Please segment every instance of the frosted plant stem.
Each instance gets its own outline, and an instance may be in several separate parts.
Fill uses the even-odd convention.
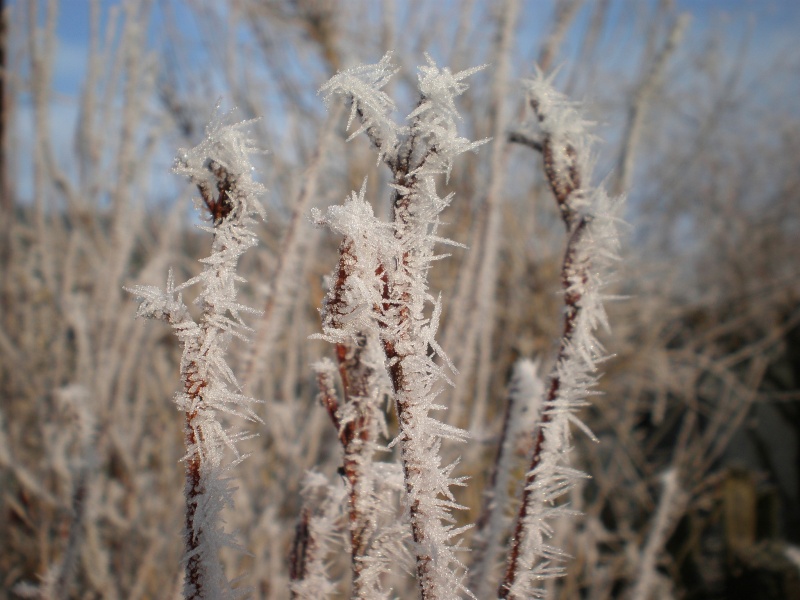
[[[380,398],[375,392],[381,389],[370,385],[373,378],[371,367],[366,364],[361,355],[367,348],[354,344],[337,344],[336,352],[339,363],[339,371],[343,384],[345,402],[353,407],[355,414],[349,422],[340,428],[340,439],[344,448],[343,469],[348,488],[349,528],[352,560],[353,598],[369,598],[369,592],[361,576],[370,538],[375,528],[375,520],[372,516],[373,511],[368,496],[371,490],[369,470],[372,464],[378,419],[382,419],[379,406]]]
[[[291,582],[300,582],[305,580],[308,574],[307,565],[314,561],[317,553],[317,546],[314,539],[310,534],[310,529],[311,511],[308,507],[304,507],[301,511],[299,520],[295,528],[295,532],[289,557],[289,576]],[[299,594],[296,590],[290,590],[290,597],[293,599],[298,598]]]
[[[408,160],[414,148],[411,144],[400,169],[394,173],[396,185],[409,192],[396,194],[393,203],[395,235],[404,250],[398,258],[396,272],[386,272],[383,309],[385,320],[384,347],[395,396],[395,406],[400,429],[401,453],[413,536],[417,550],[416,572],[423,600],[436,600],[449,597],[452,592],[447,590],[439,576],[439,566],[436,561],[440,517],[436,517],[436,523],[430,518],[440,512],[436,483],[439,473],[438,440],[421,426],[429,419],[431,404],[429,384],[424,381],[432,375],[425,366],[428,359],[428,345],[423,336],[423,299],[414,288],[415,282],[426,278],[424,268],[412,246],[413,241],[425,237],[428,232],[428,224],[414,219],[415,202],[420,201],[421,183],[417,177],[408,173]],[[450,495],[449,506],[456,506]]]
[[[571,289],[573,280],[586,281],[586,264],[576,264],[577,247],[586,224],[586,220],[579,217],[569,201],[572,193],[580,188],[580,177],[575,159],[576,150],[571,144],[564,147],[564,154],[570,160],[564,170],[557,170],[554,163],[552,138],[548,135],[544,138],[542,150],[545,174],[553,192],[567,230],[568,240],[561,271],[562,286],[565,292],[565,309],[562,334],[557,359],[557,366],[551,379],[545,403],[546,407],[552,406],[557,399],[561,383],[560,369],[568,360],[568,349],[571,344],[580,311],[580,295]],[[517,597],[511,592],[519,576],[521,544],[524,536],[530,534],[526,530],[528,513],[532,503],[538,501],[535,497],[538,468],[541,462],[547,426],[553,415],[545,409],[536,434],[532,460],[526,477],[522,500],[510,546],[509,557],[505,576],[499,591],[499,597],[503,599]]]
[[[203,273],[176,287],[170,271],[165,289],[141,285],[127,289],[141,299],[137,315],[167,321],[183,347],[180,371],[182,388],[174,397],[178,408],[184,412],[185,467],[184,572],[184,598],[200,600],[233,598],[235,594],[223,571],[218,552],[225,546],[237,547],[234,537],[222,529],[219,515],[224,506],[232,504],[232,492],[227,474],[231,466],[222,466],[223,453],[227,447],[241,460],[236,444],[251,435],[224,427],[219,413],[226,413],[254,421],[259,421],[251,407],[255,400],[242,395],[236,378],[224,359],[231,336],[245,337],[240,331],[246,327],[239,314],[253,310],[236,302],[237,264],[241,254],[257,242],[250,228],[255,222],[254,215],[264,216],[258,198],[264,187],[253,179],[249,154],[255,151],[242,129],[248,124],[226,125],[217,117],[206,129],[206,139],[193,149],[181,152],[174,171],[185,176],[198,188],[213,225],[200,227],[213,235],[211,255],[204,259]],[[181,296],[181,290],[196,283],[204,284],[196,303],[203,309],[200,321],[195,322]]]
[[[499,599],[543,597],[544,593],[535,583],[564,574],[559,564],[565,557],[564,552],[547,543],[552,534],[551,520],[571,512],[555,504],[584,474],[569,466],[570,425],[574,424],[591,436],[590,432],[574,413],[585,404],[596,381],[596,361],[602,356],[602,348],[592,332],[599,326],[608,326],[599,290],[603,284],[601,276],[605,264],[615,259],[617,240],[613,211],[616,207],[601,190],[584,187],[584,178],[590,170],[586,124],[567,99],[552,88],[550,81],[539,74],[535,80],[528,82],[531,106],[538,120],[543,138],[538,142],[543,158],[545,176],[553,193],[567,233],[567,242],[561,269],[561,281],[564,293],[563,329],[545,400],[543,413],[534,435],[534,448],[508,553],[506,572],[498,591]]]
[[[184,589],[192,588],[192,593],[185,596],[187,598],[206,598],[207,591],[204,579],[204,557],[202,553],[203,547],[206,542],[205,537],[207,533],[197,519],[197,508],[207,494],[206,481],[210,473],[203,473],[203,466],[200,452],[192,452],[186,460],[184,495],[186,499],[185,530],[185,550],[188,557],[184,571],[186,575]],[[184,443],[187,449],[201,447],[204,441],[202,437],[202,413],[208,409],[203,406],[202,390],[208,387],[208,382],[200,376],[200,367],[195,363],[191,363],[181,370],[183,387],[191,405],[198,408],[185,413],[186,422],[184,428]],[[202,338],[206,338],[208,332],[204,326]]]
[[[374,306],[380,301],[380,282],[375,273],[387,251],[383,246],[390,238],[384,235],[390,228],[373,217],[371,205],[364,200],[366,181],[359,194],[353,193],[343,206],[329,206],[326,220],[316,211],[317,223],[345,236],[339,247],[339,260],[330,278],[330,287],[323,304],[321,337],[334,344],[337,366],[327,359],[315,365],[321,403],[326,409],[336,430],[344,453],[341,473],[345,480],[348,500],[348,524],[352,566],[352,598],[376,599],[381,593],[379,571],[373,576],[364,576],[368,557],[369,544],[376,529],[378,507],[375,501],[375,469],[373,461],[379,433],[387,434],[381,403],[388,391]],[[342,384],[343,396],[341,403],[336,393],[334,382],[336,371]]]
[[[395,404],[401,435],[405,434],[401,449],[404,474],[408,496],[411,500],[409,507],[413,536],[418,548],[416,565],[418,581],[424,598],[433,587],[430,574],[432,555],[425,548],[428,535],[424,518],[425,509],[413,482],[419,480],[426,466],[412,447],[416,440],[409,435],[414,429],[413,419],[426,419],[427,411],[419,402],[414,386],[407,373],[415,358],[424,360],[424,357],[415,357],[411,352],[399,350],[404,347],[413,348],[414,335],[411,313],[412,292],[410,282],[402,283],[403,279],[397,275],[393,290],[387,281],[384,293],[384,313],[390,309],[393,295],[399,308],[394,316],[394,332],[384,338],[384,350],[390,367],[389,371],[395,394]],[[411,195],[402,196],[396,192],[393,204],[393,220],[397,228],[395,236],[400,240],[413,235],[409,227]],[[403,173],[400,169],[394,173],[395,183],[413,190],[416,182],[413,178],[406,180],[408,165]],[[404,251],[398,270],[408,269],[410,256]],[[409,147],[406,162],[411,152]],[[418,440],[424,444],[427,440]],[[414,306],[420,311],[421,307]]]
[[[352,598],[370,599],[370,583],[361,578],[369,542],[376,525],[375,511],[370,502],[372,465],[379,423],[384,428],[380,405],[381,387],[375,384],[373,367],[362,356],[375,344],[374,340],[367,342],[366,336],[362,336],[360,343],[336,343],[338,370],[344,392],[344,404],[340,406],[330,370],[318,367],[317,377],[321,401],[328,412],[337,431],[344,453],[341,471],[346,481],[349,533],[352,563]]]
[[[568,359],[567,350],[571,343],[580,311],[580,294],[568,292],[572,279],[585,280],[585,265],[576,265],[575,261],[577,252],[576,248],[585,229],[585,221],[581,221],[572,227],[568,223],[569,240],[562,267],[562,284],[565,289],[565,312],[563,324],[563,331],[559,347],[556,370],[551,379],[545,405],[549,407],[556,401],[561,387],[561,378],[558,367],[563,367]],[[520,546],[523,536],[527,534],[526,527],[530,504],[537,501],[534,497],[536,492],[537,470],[541,462],[545,438],[545,425],[551,422],[552,414],[545,410],[537,431],[532,460],[526,477],[522,500],[514,532],[510,544],[509,560],[505,577],[499,592],[499,598],[518,598],[510,593],[519,575],[520,563]]]
[[[463,479],[450,477],[454,465],[441,466],[440,446],[444,438],[462,440],[465,433],[430,416],[431,411],[438,409],[435,386],[444,378],[444,373],[432,358],[443,353],[434,338],[442,305],[429,294],[427,278],[435,243],[443,241],[435,235],[441,213],[451,199],[437,196],[436,176],[450,173],[454,157],[479,145],[457,135],[455,98],[468,88],[462,81],[476,69],[453,74],[447,69],[439,69],[429,57],[427,66],[420,67],[419,84],[420,100],[408,118],[408,127],[398,127],[390,117],[394,104],[382,89],[394,72],[388,54],[376,65],[359,66],[336,75],[323,88],[327,101],[334,95],[343,95],[351,102],[351,123],[357,116],[362,126],[353,135],[366,132],[382,160],[393,173],[392,229],[382,237],[377,226],[373,246],[381,246],[380,260],[367,289],[374,289],[377,275],[378,298],[370,307],[379,326],[380,338],[393,391],[400,433],[394,443],[400,444],[408,508],[415,549],[417,578],[422,600],[441,600],[458,596],[464,590],[461,564],[449,542],[462,531],[453,527],[452,509],[459,508],[449,487],[463,484]],[[358,222],[373,223],[371,210]],[[433,315],[428,319],[424,309],[433,303]]]
[[[338,541],[338,532],[345,495],[343,486],[330,485],[325,477],[318,473],[309,470],[304,480],[301,492],[304,500],[299,522],[296,528],[289,559],[290,567],[290,597],[294,600],[320,600],[331,596],[336,590],[336,585],[328,574],[328,558]]]

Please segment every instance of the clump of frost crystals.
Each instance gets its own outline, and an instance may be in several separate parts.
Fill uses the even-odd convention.
[[[425,140],[426,144],[416,144],[414,149],[423,149],[427,153],[419,157],[410,157],[412,162],[418,162],[419,166],[409,175],[421,174],[429,176],[442,173],[449,177],[454,158],[463,153],[474,150],[490,140],[486,139],[473,142],[458,135],[457,123],[461,118],[455,105],[455,98],[465,92],[468,88],[465,79],[486,67],[484,66],[475,67],[454,74],[447,68],[439,69],[431,57],[426,55],[427,65],[419,67],[419,89],[421,97],[418,107],[407,117],[412,124],[412,135],[419,135]]]
[[[347,125],[348,130],[357,116],[362,126],[349,136],[347,142],[365,131],[378,149],[378,162],[395,160],[399,135],[405,132],[404,128],[398,127],[390,116],[395,108],[394,102],[382,89],[398,71],[391,62],[391,53],[387,53],[376,65],[360,65],[338,73],[319,89],[327,106],[335,95],[347,95],[351,101],[351,110]]]
[[[349,288],[353,304],[344,313],[361,319],[360,327],[377,328],[391,385],[399,428],[398,436],[391,445],[399,444],[405,483],[405,500],[411,525],[419,588],[423,600],[442,600],[470,594],[463,584],[465,568],[456,555],[461,543],[455,541],[465,528],[456,527],[451,510],[460,508],[451,489],[454,485],[464,485],[464,477],[452,477],[456,464],[442,464],[440,450],[444,439],[463,441],[467,433],[433,418],[432,413],[443,408],[436,403],[437,387],[447,379],[446,370],[434,362],[437,355],[453,368],[435,339],[442,302],[428,291],[428,273],[433,261],[443,257],[434,255],[434,245],[451,242],[436,235],[441,212],[452,202],[453,194],[440,198],[436,182],[441,174],[449,175],[456,157],[466,151],[472,151],[487,140],[473,142],[458,135],[458,114],[454,99],[468,89],[464,80],[479,69],[471,69],[454,74],[448,68],[439,68],[429,56],[418,72],[419,100],[402,127],[391,119],[395,106],[382,88],[395,72],[388,53],[379,63],[340,72],[320,89],[328,105],[335,96],[342,96],[351,105],[350,126],[357,117],[361,125],[353,135],[364,132],[391,173],[392,217],[389,226],[376,226],[371,212],[352,199],[348,206],[347,219],[352,219],[359,208],[362,218],[345,221],[330,213],[327,222],[333,229],[357,239],[363,231],[374,231],[363,246],[364,255],[354,258],[364,268]],[[351,222],[359,223],[359,236],[353,235]],[[347,251],[359,250],[354,240]]]
[[[606,356],[594,332],[600,327],[609,329],[603,302],[609,267],[617,260],[619,212],[622,198],[611,199],[603,189],[590,187],[592,162],[590,149],[593,138],[586,132],[589,125],[571,101],[552,87],[551,79],[539,75],[526,84],[531,106],[537,118],[546,178],[554,195],[567,231],[567,240],[561,275],[564,294],[563,332],[535,440],[535,447],[509,552],[506,574],[499,590],[499,598],[544,598],[543,580],[563,575],[562,563],[567,557],[562,550],[548,543],[553,534],[553,522],[562,515],[575,515],[561,501],[577,481],[588,476],[570,465],[569,455],[572,448],[570,425],[576,426],[594,440],[594,436],[576,414],[585,405],[597,382],[597,364]]]
[[[165,287],[138,285],[127,289],[140,299],[137,316],[163,320],[171,326],[183,349],[180,368],[181,388],[174,397],[178,408],[185,413],[186,481],[185,556],[184,598],[231,598],[241,596],[232,587],[223,573],[218,554],[224,545],[237,547],[234,537],[222,529],[220,511],[232,503],[232,491],[228,484],[231,465],[222,464],[226,447],[233,452],[237,463],[244,458],[237,449],[237,443],[251,435],[225,426],[223,415],[235,415],[250,421],[261,421],[251,409],[256,400],[244,396],[233,372],[226,362],[226,350],[232,337],[244,338],[248,329],[240,314],[256,311],[238,303],[236,284],[244,280],[235,273],[239,257],[258,242],[252,229],[256,216],[265,217],[258,197],[264,192],[263,186],[253,179],[253,167],[248,156],[256,150],[246,132],[250,122],[227,124],[225,118],[217,116],[207,127],[205,139],[193,149],[180,151],[174,171],[196,185],[201,197],[196,206],[210,218],[212,224],[199,227],[213,236],[211,255],[201,260],[204,266],[200,274],[176,287],[171,269]],[[196,322],[182,298],[182,290],[196,284],[202,287],[196,302],[202,313]]]
[[[375,217],[370,203],[365,200],[366,179],[358,193],[352,192],[343,205],[328,206],[325,216],[317,209],[311,209],[311,219],[318,226],[325,226],[344,237],[339,250],[340,262],[330,279],[335,290],[328,294],[323,312],[323,334],[312,336],[335,344],[349,342],[364,346],[363,336],[378,332],[380,326],[372,309],[383,301],[382,265],[398,253],[398,245],[393,235],[393,226]]]

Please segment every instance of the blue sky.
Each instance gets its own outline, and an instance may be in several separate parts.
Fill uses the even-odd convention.
[[[692,37],[701,37],[714,29],[724,29],[727,37],[735,39],[750,33],[754,42],[754,51],[773,52],[793,46],[800,31],[800,0],[675,0],[677,12],[689,12],[692,16]],[[90,4],[89,0],[62,0],[57,29],[60,42],[55,84],[58,91],[69,94],[78,92],[85,68],[90,30],[89,22]],[[522,39],[538,40],[549,24],[550,10],[538,12],[527,10],[529,21],[523,24]],[[567,47],[576,47],[583,28],[580,21],[587,22],[596,0],[586,0],[578,23],[571,31],[573,36],[566,40]],[[625,34],[612,26],[621,13],[630,10],[631,0],[613,0],[611,25],[606,28],[606,37]],[[178,2],[156,2],[153,21],[156,28],[163,15],[160,6],[165,5],[174,8],[182,20],[190,18]],[[101,30],[104,30],[109,9],[121,3],[115,0],[101,0]],[[640,0],[653,5],[653,0]]]
[[[800,30],[800,0],[674,0],[677,11],[686,11],[692,15],[692,23],[686,38],[688,43],[701,44],[716,32],[734,53],[744,39],[749,39],[746,78],[758,76],[766,63],[776,57],[786,56],[791,70],[800,66],[796,39]],[[55,96],[53,102],[53,135],[59,141],[54,145],[68,155],[77,112],[77,103],[86,69],[90,31],[90,2],[86,0],[61,0],[57,29],[59,41],[54,79]],[[643,19],[633,20],[625,13],[640,9],[642,3],[652,10],[656,0],[611,0],[612,10],[601,43],[613,55],[608,58],[624,72],[638,67],[638,57],[625,42],[627,37],[634,37],[631,27],[645,28],[649,26]],[[525,19],[520,25],[518,43],[521,59],[518,70],[529,69],[530,59],[550,24],[552,3],[541,2],[542,10],[530,9],[534,4],[522,2],[526,8]],[[178,16],[182,33],[192,31],[193,19],[177,0],[155,0],[153,23],[147,35],[151,43],[158,44],[165,7]],[[586,0],[584,7],[565,41],[561,59],[567,63],[576,57],[582,36],[596,4],[595,0]],[[26,99],[22,98],[18,127],[20,139],[26,139],[33,127],[31,112],[26,109]],[[120,3],[112,0],[100,0],[101,31],[105,30],[109,12],[120,8]],[[18,190],[24,197],[30,189],[30,168],[22,164],[23,183]],[[789,80],[800,81],[800,74],[794,70],[787,74]],[[447,7],[457,11],[460,1],[452,0]],[[167,167],[168,159],[165,155],[163,168]],[[517,75],[526,76],[529,72],[521,72]]]

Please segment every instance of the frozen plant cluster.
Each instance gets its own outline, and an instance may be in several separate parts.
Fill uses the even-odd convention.
[[[405,544],[408,537],[407,523],[397,522],[397,497],[403,483],[402,475],[393,464],[374,462],[373,455],[384,448],[378,444],[379,437],[388,435],[383,409],[386,397],[390,395],[390,384],[384,365],[384,357],[380,339],[380,328],[373,314],[374,307],[382,302],[380,288],[374,284],[384,258],[391,255],[393,236],[380,234],[391,228],[374,217],[371,206],[365,199],[365,185],[359,193],[353,193],[343,206],[331,206],[324,218],[318,211],[312,214],[318,225],[325,225],[344,236],[340,245],[338,265],[330,278],[330,286],[322,311],[322,334],[317,336],[335,345],[337,365],[326,359],[315,364],[321,403],[329,412],[344,451],[342,471],[347,490],[349,515],[347,530],[352,559],[353,596],[359,598],[390,598],[390,589],[382,583],[382,577],[396,565],[410,562]],[[342,401],[338,398],[334,381],[339,378],[343,390]],[[334,486],[331,494],[339,493]]]
[[[322,309],[322,332],[315,336],[334,345],[336,361],[326,359],[314,365],[321,405],[327,410],[342,448],[342,466],[334,483],[312,470],[301,491],[304,500],[290,561],[292,598],[303,599],[328,595],[338,590],[327,563],[336,545],[343,544],[351,556],[351,597],[366,600],[394,598],[392,579],[399,564],[414,571],[422,600],[477,597],[468,589],[461,536],[472,525],[458,526],[453,511],[461,508],[451,488],[465,485],[465,478],[453,475],[458,462],[442,464],[443,441],[464,441],[468,433],[433,416],[445,407],[436,401],[454,368],[435,339],[443,302],[429,291],[428,276],[438,243],[456,244],[437,235],[441,212],[450,205],[454,195],[440,196],[436,185],[449,178],[456,157],[488,141],[473,142],[459,135],[456,98],[468,88],[464,80],[479,69],[452,73],[429,58],[418,74],[419,99],[402,126],[394,121],[395,104],[382,89],[396,71],[388,53],[379,63],[341,71],[320,89],[328,105],[338,96],[350,104],[350,126],[359,121],[355,134],[365,133],[391,175],[391,218],[387,223],[376,217],[366,195],[366,182],[341,205],[312,211],[312,221],[343,237]],[[576,414],[595,391],[597,364],[605,355],[594,331],[608,325],[603,306],[607,267],[616,260],[618,201],[588,185],[592,168],[590,126],[574,106],[540,74],[526,85],[541,141],[531,144],[542,153],[545,173],[568,234],[561,275],[564,295],[563,333],[548,384],[540,382],[535,363],[521,361],[515,371],[501,446],[475,538],[472,587],[484,597],[509,525],[504,512],[510,502],[511,454],[526,429],[533,432],[534,444],[519,511],[509,535],[505,572],[496,594],[500,598],[544,597],[543,581],[562,575],[565,552],[551,544],[555,519],[575,513],[563,504],[563,496],[585,475],[569,464],[572,425],[593,436]],[[248,123],[228,125],[215,118],[200,146],[181,153],[175,170],[195,184],[212,223],[201,228],[213,235],[212,251],[201,274],[176,287],[171,272],[165,289],[141,285],[129,290],[141,298],[138,315],[168,321],[183,346],[181,368],[182,388],[175,401],[186,416],[186,598],[226,598],[237,594],[223,574],[217,556],[222,545],[236,543],[220,526],[219,511],[231,502],[228,469],[221,461],[227,447],[241,460],[236,444],[250,434],[225,428],[221,413],[259,420],[225,360],[228,341],[249,331],[240,315],[253,310],[236,302],[237,259],[257,241],[250,228],[263,213],[257,197],[263,193],[247,157],[256,149],[244,133]],[[180,292],[199,283],[200,321],[194,320]],[[385,444],[389,434],[384,409],[388,398],[394,406],[398,427],[397,437]],[[375,459],[397,448],[400,465]]]
[[[419,101],[402,126],[393,121],[394,104],[382,88],[395,72],[388,53],[379,63],[340,72],[321,88],[328,105],[335,96],[343,96],[351,105],[350,124],[357,118],[361,124],[354,134],[365,133],[392,174],[392,221],[385,224],[376,221],[362,191],[341,207],[332,207],[324,219],[317,213],[316,220],[345,235],[340,251],[340,266],[332,278],[336,283],[326,304],[326,315],[335,309],[337,326],[325,326],[324,335],[332,342],[356,331],[377,333],[383,353],[383,367],[389,375],[400,431],[390,447],[399,444],[407,495],[406,500],[413,538],[417,577],[423,599],[448,598],[464,590],[464,566],[456,555],[459,545],[455,540],[466,528],[456,526],[451,510],[460,508],[450,487],[464,484],[463,478],[452,476],[455,464],[442,465],[440,450],[443,439],[464,440],[466,432],[441,422],[430,413],[443,408],[436,403],[437,386],[448,381],[445,370],[433,360],[439,356],[452,368],[435,339],[441,308],[440,298],[433,298],[428,289],[428,275],[436,242],[449,242],[436,235],[440,212],[450,204],[453,195],[441,198],[436,190],[436,177],[449,174],[456,156],[475,149],[485,141],[472,142],[458,135],[455,99],[467,89],[464,79],[479,69],[470,69],[456,74],[438,67],[430,57],[418,74]]]
[[[315,0],[188,2],[87,2],[79,15],[66,0],[5,3],[3,119],[0,161],[0,434],[0,588],[12,597],[122,599],[245,596],[265,600],[578,598],[639,600],[736,592],[768,548],[770,578],[787,584],[799,561],[800,499],[789,495],[793,477],[773,459],[784,450],[772,424],[800,440],[800,419],[784,419],[800,402],[799,383],[786,375],[799,346],[800,286],[795,257],[800,219],[800,117],[785,93],[785,52],[769,52],[755,65],[743,51],[704,61],[704,49],[719,36],[711,27],[687,28],[686,3],[642,2],[625,12],[609,2],[486,0],[458,4],[439,1],[346,3]],[[765,494],[793,527],[724,529],[703,518],[711,509],[752,525],[754,500]],[[596,187],[637,198],[626,213],[641,228],[621,262],[614,265],[615,202]],[[62,69],[77,23],[86,61],[78,71]],[[732,463],[743,429],[765,452]],[[241,116],[209,119],[215,97],[239,104]],[[642,21],[654,24],[620,40],[607,34]],[[592,133],[614,141],[595,150]],[[608,266],[623,273],[609,285]],[[606,303],[617,292],[632,301]],[[541,74],[523,56],[536,55]]]

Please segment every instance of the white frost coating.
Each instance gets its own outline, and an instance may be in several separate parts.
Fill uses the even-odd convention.
[[[568,140],[573,143],[581,144],[584,148],[596,139],[589,131],[595,122],[586,120],[579,103],[572,101],[565,95],[554,88],[553,81],[558,72],[553,72],[547,78],[538,68],[534,78],[522,81],[523,87],[533,101],[538,102],[539,128],[542,133],[553,136],[554,141],[559,140]]]
[[[465,70],[453,75],[448,68],[439,69],[431,57],[426,54],[428,65],[419,67],[419,88],[421,99],[417,108],[407,117],[412,123],[411,135],[417,135],[426,143],[416,145],[425,155],[419,158],[422,164],[410,173],[428,176],[443,173],[449,177],[453,160],[459,155],[467,151],[472,151],[489,140],[487,139],[473,142],[458,135],[457,123],[461,118],[455,106],[455,98],[467,90],[468,86],[463,80],[484,68],[485,65]]]
[[[382,89],[394,74],[398,71],[391,62],[391,53],[387,53],[378,64],[370,65],[361,65],[338,73],[320,88],[319,92],[324,94],[323,99],[327,106],[335,96],[342,95],[352,100],[351,111],[347,124],[348,130],[357,116],[362,126],[351,134],[348,141],[353,139],[363,132],[367,133],[379,151],[378,164],[383,160],[393,162],[396,157],[398,135],[404,132],[390,117],[395,108],[393,101]]]
[[[371,506],[371,515],[375,520],[375,530],[366,553],[362,561],[359,584],[365,600],[389,600],[397,596],[384,582],[390,574],[399,572],[406,573],[412,572],[414,568],[414,558],[410,548],[412,541],[407,515],[398,514],[399,499],[405,494],[405,486],[402,469],[398,464],[379,462],[371,464],[370,492],[366,500]]]
[[[187,508],[191,531],[185,531],[187,548],[184,560],[188,566],[184,594],[187,598],[229,598],[238,596],[223,573],[218,554],[223,546],[237,546],[234,537],[223,531],[219,515],[223,507],[233,502],[227,474],[232,465],[221,465],[226,446],[235,453],[236,463],[243,459],[235,445],[251,435],[224,427],[219,412],[240,416],[251,421],[261,421],[251,409],[256,400],[244,396],[234,374],[226,362],[225,355],[231,336],[243,337],[248,328],[240,317],[243,312],[258,312],[237,302],[236,284],[243,279],[236,274],[238,259],[248,249],[256,245],[257,239],[251,228],[257,216],[265,216],[258,198],[265,190],[254,178],[249,155],[257,150],[245,132],[250,122],[228,124],[218,116],[206,127],[206,138],[195,148],[180,151],[173,172],[187,177],[199,188],[206,206],[212,214],[213,227],[203,226],[199,228],[213,234],[211,256],[200,261],[205,265],[201,274],[176,287],[171,269],[164,288],[138,285],[126,289],[141,299],[137,315],[169,322],[183,349],[180,369],[183,388],[175,396],[176,405],[186,413]],[[200,322],[194,322],[180,292],[193,284],[201,284],[201,290],[196,302],[202,311]],[[197,479],[191,480],[190,473],[194,469]]]
[[[403,489],[402,472],[397,468],[393,469],[395,487],[385,485],[387,470],[384,465],[373,461],[379,435],[388,435],[383,410],[384,399],[391,394],[391,386],[386,373],[380,335],[381,326],[374,308],[383,302],[383,281],[379,274],[385,261],[396,255],[396,242],[391,225],[382,222],[374,217],[371,205],[365,200],[366,180],[359,193],[353,193],[342,206],[330,206],[324,218],[319,211],[312,211],[312,219],[319,225],[327,225],[331,230],[344,236],[339,249],[339,263],[330,278],[330,286],[322,312],[323,334],[317,336],[337,345],[337,356],[343,383],[343,396],[334,416],[344,449],[343,469],[348,495],[350,546],[353,563],[353,582],[352,597],[368,600],[390,597],[391,590],[382,582],[395,566],[389,558],[397,559],[400,551],[405,549],[405,563],[409,560],[405,542],[409,536],[408,522],[396,519],[397,491]],[[327,381],[332,381],[336,369],[329,360],[315,366],[316,373],[327,375]],[[336,396],[332,390],[327,396]]]
[[[604,358],[604,350],[594,334],[598,327],[608,328],[602,293],[608,268],[617,259],[619,211],[623,199],[610,199],[603,189],[588,187],[592,164],[590,156],[591,137],[587,132],[589,124],[571,102],[551,86],[551,79],[538,74],[534,80],[525,83],[539,121],[539,129],[544,140],[545,168],[551,160],[551,174],[560,187],[556,194],[567,229],[568,243],[562,275],[565,282],[565,330],[556,364],[551,375],[550,390],[544,409],[542,436],[538,457],[528,475],[527,499],[520,540],[517,574],[505,598],[544,597],[544,591],[536,582],[564,574],[560,564],[566,557],[562,551],[549,544],[554,519],[571,511],[557,503],[585,474],[570,466],[571,436],[570,423],[595,439],[576,414],[587,402],[597,381],[597,363]],[[570,189],[569,185],[577,182],[578,188]]]
[[[441,199],[436,189],[436,175],[449,172],[455,156],[478,145],[458,136],[454,98],[467,89],[461,80],[474,70],[453,75],[446,69],[440,70],[429,58],[429,65],[420,69],[420,104],[410,116],[410,132],[401,147],[394,170],[395,185],[394,216],[395,236],[400,245],[399,252],[388,265],[386,302],[382,305],[383,337],[395,387],[395,398],[400,424],[400,432],[396,441],[400,443],[408,493],[407,497],[417,549],[417,573],[423,598],[437,600],[457,597],[466,590],[463,584],[464,566],[454,553],[459,544],[452,541],[465,529],[455,527],[451,510],[460,508],[449,488],[464,484],[464,479],[451,477],[456,464],[441,465],[440,449],[443,439],[464,440],[466,432],[441,422],[429,414],[442,407],[436,403],[436,388],[442,380],[447,381],[445,373],[433,360],[438,353],[449,364],[435,338],[441,306],[440,299],[433,299],[427,288],[427,274],[434,257],[434,245],[441,240],[436,234],[440,213],[452,201],[452,195]],[[431,318],[424,316],[428,303],[433,305]]]
[[[398,465],[389,463],[375,463],[371,469],[369,495],[364,499],[375,507],[370,515],[375,521],[376,532],[369,542],[369,550],[363,558],[363,565],[360,571],[359,589],[362,593],[352,596],[372,600],[389,600],[397,597],[386,584],[387,575],[399,571],[407,573],[413,570],[413,558],[409,550],[410,533],[407,519],[400,518],[397,512],[398,499],[405,491],[402,471]],[[317,472],[310,471],[305,474],[301,492],[304,499],[304,507],[311,513],[308,522],[308,541],[305,548],[304,577],[291,583],[291,592],[300,600],[319,600],[337,593],[337,587],[328,572],[329,557],[343,545],[347,544],[347,537],[341,534],[347,530],[347,488],[341,484],[341,479],[331,484],[325,476]],[[335,368],[332,362],[329,367]]]
[[[445,600],[467,592],[463,584],[464,568],[455,553],[458,543],[452,543],[465,529],[455,527],[451,510],[460,508],[449,488],[464,484],[463,478],[451,477],[456,464],[441,465],[440,449],[443,438],[462,440],[467,434],[432,417],[429,412],[443,408],[436,403],[436,387],[448,378],[434,360],[435,355],[445,356],[435,339],[442,304],[428,292],[427,274],[434,256],[434,244],[445,241],[436,235],[440,212],[449,205],[453,195],[441,198],[436,191],[437,175],[450,173],[455,156],[480,145],[458,136],[454,98],[468,89],[463,80],[477,69],[452,74],[448,69],[439,69],[430,58],[419,74],[420,101],[408,118],[409,126],[399,127],[390,118],[394,105],[381,89],[394,72],[388,53],[377,65],[358,67],[338,74],[321,89],[328,101],[335,94],[344,95],[352,105],[351,120],[358,115],[362,127],[355,133],[366,132],[393,175],[393,224],[388,226],[377,223],[361,198],[354,197],[345,213],[329,212],[328,221],[342,232],[355,229],[368,235],[364,250],[366,261],[377,260],[376,271],[365,274],[366,284],[357,286],[365,299],[373,293],[374,274],[379,274],[379,302],[372,302],[372,318],[378,325],[395,396],[400,432],[393,444],[400,444],[405,479],[406,497],[415,544],[416,571],[423,600]],[[353,309],[353,320],[360,320],[359,327],[369,324]],[[433,312],[429,318],[425,313],[430,304]]]
[[[335,314],[331,314],[332,291],[327,295],[323,325],[323,333],[311,337],[324,339],[332,343],[355,342],[368,331],[377,332],[380,325],[373,308],[382,302],[382,291],[384,284],[379,274],[380,267],[398,252],[398,244],[393,235],[393,227],[375,217],[371,204],[365,200],[366,179],[357,195],[354,191],[343,205],[329,206],[324,217],[318,209],[312,209],[311,217],[315,224],[328,227],[334,232],[344,236],[340,268],[346,271],[346,279],[342,283],[342,298],[338,299]],[[335,282],[340,275],[335,271],[330,278]]]

